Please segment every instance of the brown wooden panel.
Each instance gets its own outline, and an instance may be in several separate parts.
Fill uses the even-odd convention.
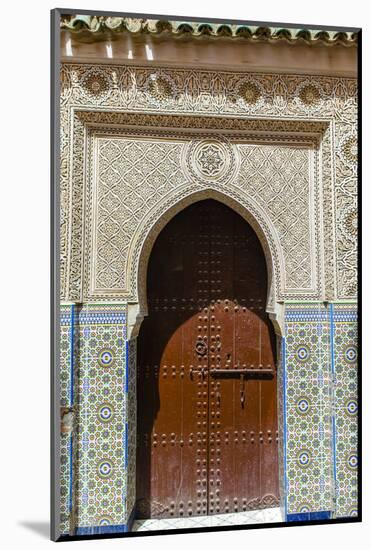
[[[138,517],[173,517],[233,512],[273,504],[278,498],[276,383],[273,331],[265,310],[267,276],[264,255],[257,237],[249,225],[228,207],[208,199],[191,206],[176,216],[165,228],[155,243],[148,270],[148,288],[149,316],[143,321],[138,344],[138,430],[137,481]],[[273,370],[273,376],[227,374],[235,369],[242,373],[248,368],[263,368]]]

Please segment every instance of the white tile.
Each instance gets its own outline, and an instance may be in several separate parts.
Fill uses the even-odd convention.
[[[132,530],[137,531],[168,530],[171,529],[213,527],[218,526],[245,525],[263,523],[282,522],[283,520],[280,507],[261,510],[254,510],[246,512],[206,516],[202,516],[182,518],[152,519],[135,521]]]

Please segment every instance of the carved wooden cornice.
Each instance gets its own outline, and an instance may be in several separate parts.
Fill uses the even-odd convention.
[[[196,37],[203,36],[241,38],[254,42],[271,42],[284,41],[291,43],[315,44],[317,43],[329,45],[339,44],[345,46],[353,46],[357,44],[357,32],[334,31],[315,29],[267,27],[244,24],[215,23],[187,21],[143,19],[103,16],[81,15],[63,15],[61,19],[61,29],[73,33],[77,39],[104,39],[104,35],[127,32],[134,34],[147,33],[145,34],[186,36],[187,35]]]

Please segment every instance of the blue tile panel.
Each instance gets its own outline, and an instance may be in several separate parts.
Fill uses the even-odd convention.
[[[285,321],[285,367],[284,371],[286,428],[284,432],[286,465],[286,487],[287,517],[299,514],[310,514],[333,509],[334,486],[333,471],[331,384],[330,335],[328,316],[328,310],[324,304],[287,304],[286,308]]]
[[[335,402],[335,367],[334,344],[334,305],[329,303],[329,313],[330,335],[330,350],[331,372],[332,377],[331,392],[331,398],[333,406],[332,409],[331,421],[332,423],[332,436],[333,470],[334,490],[335,508],[336,506],[336,498],[337,476],[336,464],[337,448],[336,416],[336,411],[334,406]]]
[[[134,521],[134,515],[133,513],[129,516],[126,524],[116,525],[111,525],[105,524],[104,519],[101,524],[94,527],[90,526],[82,526],[77,528],[75,534],[78,535],[99,535],[115,533],[123,533],[130,532],[132,525]]]
[[[95,527],[89,526],[77,527],[75,535],[98,535],[116,533],[124,533],[128,531],[128,528],[126,524],[118,525],[105,525],[103,524]]]
[[[347,305],[335,303],[333,306],[333,318],[334,322],[348,322],[357,323],[358,317],[358,311],[356,303],[351,306],[349,304],[345,304]]]
[[[357,451],[358,442],[357,425],[358,403],[357,368],[358,359],[357,341],[357,304],[337,304],[332,305],[333,359],[334,383],[335,435],[336,495],[336,502],[335,517],[344,517],[357,516],[358,512],[357,475],[358,460]]]
[[[280,339],[277,338],[277,342],[279,346],[278,351],[277,379],[278,393],[278,431],[281,436],[278,441],[278,462],[279,482],[280,506],[282,517],[285,517],[286,511],[286,482],[285,467],[286,463],[285,456],[284,434],[285,418],[284,414],[285,412],[285,402],[284,379],[284,337]]]
[[[331,511],[320,511],[318,512],[297,513],[289,514],[288,513],[286,521],[289,522],[298,522],[307,521],[322,520],[326,520],[331,519],[332,514]]]
[[[71,381],[71,365],[73,361],[74,339],[74,333],[72,321],[73,315],[73,305],[61,305],[60,310],[60,407],[71,407],[72,386]],[[69,520],[71,497],[72,464],[71,460],[72,448],[72,439],[70,435],[66,433],[60,433],[60,525],[61,533],[68,533],[69,529]]]
[[[135,511],[136,489],[136,443],[137,421],[136,384],[136,363],[137,341],[135,338],[128,341],[127,350],[127,380],[128,402],[127,427],[127,515],[128,518],[127,523],[129,526]]]
[[[288,304],[286,307],[285,321],[289,323],[297,321],[298,322],[319,322],[326,323],[328,320],[328,313],[326,309],[322,304],[320,305],[309,304],[295,305]]]
[[[100,310],[98,306],[85,306],[87,310],[81,310],[79,314],[79,322],[80,326],[85,325],[126,325],[126,313],[122,311],[104,311]],[[106,307],[112,307],[110,306],[103,306]]]
[[[286,349],[284,368],[285,410],[287,430],[283,432],[285,446],[287,486],[287,521],[298,521],[298,514],[311,514],[327,510],[332,511],[334,517],[348,517],[357,515],[357,306],[349,303],[311,304],[287,304],[285,317]]]
[[[125,304],[90,304],[82,306],[75,306],[74,354],[71,354],[74,377],[74,387],[69,396],[73,396],[76,409],[76,429],[73,439],[73,469],[70,473],[69,483],[72,483],[72,491],[69,495],[74,512],[74,525],[78,533],[104,533],[122,531],[127,522],[126,504],[127,490],[128,435],[127,430],[127,389],[126,325],[127,309]],[[62,315],[63,321],[61,328],[62,332],[68,328],[66,315]],[[69,528],[65,520],[62,532],[68,532]]]

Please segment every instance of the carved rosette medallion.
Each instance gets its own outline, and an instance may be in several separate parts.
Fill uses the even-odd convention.
[[[354,206],[349,206],[344,212],[344,214],[341,220],[341,227],[346,238],[353,243],[357,243],[358,225],[358,219],[357,210]]]
[[[230,181],[235,175],[237,168],[237,150],[235,146],[225,139],[215,139],[212,138],[199,141],[192,141],[186,147],[183,156],[183,168],[192,182],[210,183],[211,182],[224,184]]]
[[[174,83],[170,77],[164,74],[151,73],[148,78],[146,84],[147,95],[150,102],[161,106],[165,105],[174,98],[175,94],[175,87]]]
[[[81,89],[85,96],[88,100],[93,102],[100,103],[104,102],[108,97],[112,88],[112,83],[108,76],[106,72],[95,66],[90,69],[82,76],[81,83]]]
[[[339,153],[341,158],[348,167],[355,171],[356,171],[357,167],[358,155],[358,150],[357,135],[354,133],[349,133],[344,135],[340,142],[339,147]]]
[[[225,164],[225,155],[220,144],[214,143],[207,143],[203,144],[198,148],[197,153],[194,158],[195,164],[199,172],[200,172],[206,177],[211,177],[219,175],[223,169]]]
[[[263,87],[260,82],[256,79],[250,77],[241,81],[237,88],[237,95],[236,99],[238,106],[244,110],[252,112],[257,110],[264,104],[265,96],[265,92]]]
[[[300,83],[296,90],[296,100],[299,105],[299,108],[303,109],[307,112],[311,112],[316,111],[322,108],[323,104],[323,99],[324,93],[322,87],[315,81],[306,80]]]

